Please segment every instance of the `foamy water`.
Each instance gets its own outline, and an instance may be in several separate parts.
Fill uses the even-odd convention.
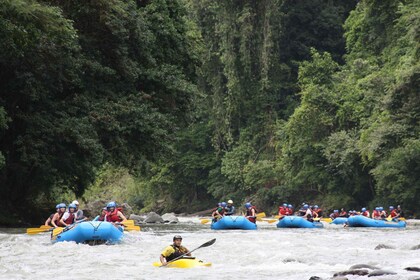
[[[420,244],[420,225],[411,223],[406,229],[346,228],[329,224],[323,229],[276,229],[275,224],[259,223],[258,231],[210,231],[210,225],[200,225],[198,218],[182,218],[179,225],[159,225],[142,228],[142,232],[131,232],[126,235],[122,244],[110,246],[105,245],[97,246],[80,245],[70,242],[51,244],[49,234],[42,234],[30,236],[22,233],[8,233],[0,228],[0,279],[164,279],[213,279],[217,278],[242,279],[252,278],[257,279],[309,279],[312,275],[328,279],[336,272],[348,269],[351,265],[363,263],[377,266],[399,274],[370,278],[358,276],[346,276],[350,279],[414,279],[420,277],[420,273],[404,271],[404,267],[415,266],[420,267],[420,250],[409,250],[414,246]],[[190,269],[157,268],[152,266],[153,261],[157,261],[163,248],[171,243],[174,234],[182,234],[183,244],[191,250],[216,237],[216,243],[210,247],[200,249],[193,253],[197,258],[213,263],[212,267],[202,267]],[[379,244],[387,244],[397,249],[373,250]]]

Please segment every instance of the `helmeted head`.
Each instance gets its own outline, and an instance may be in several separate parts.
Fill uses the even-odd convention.
[[[381,209],[379,207],[375,207],[375,210],[378,211]]]
[[[55,208],[58,210],[59,208],[60,210],[60,204],[57,204]]]
[[[106,214],[104,212],[108,211],[107,210],[106,206],[105,208],[104,206],[102,209],[102,214]]]
[[[318,209],[320,207],[318,205],[314,205],[314,209]]]
[[[116,202],[112,201],[113,202],[109,202],[106,207],[108,211],[114,210],[117,206]]]
[[[75,200],[71,203],[75,205],[76,205],[76,209],[78,209],[79,205],[79,202],[76,200]]]
[[[217,206],[220,207],[221,206],[221,202],[218,202]]]
[[[61,212],[65,212],[66,210],[66,204],[65,203],[61,203],[58,205]]]
[[[234,204],[233,203],[233,201],[232,200],[228,200],[227,204],[228,203],[230,205]]]
[[[173,241],[175,245],[176,246],[180,246],[182,242],[182,237],[180,235],[176,235],[173,237]]]
[[[366,208],[362,208],[361,211],[364,212],[368,210]]]
[[[401,207],[400,204],[399,206],[398,204],[397,209],[399,209],[400,211]]]
[[[226,202],[222,202],[221,205],[221,207],[226,207],[227,205],[227,203]]]
[[[293,207],[290,203],[288,206],[288,208],[293,209]]]
[[[382,211],[385,209],[381,206],[380,208],[379,206],[379,210]]]
[[[252,204],[250,202],[246,202],[248,203],[245,203],[245,208],[248,209],[252,207]]]
[[[344,212],[346,210],[343,208],[341,208],[341,212]]]
[[[309,207],[306,203],[304,206],[303,204],[303,209],[308,209]]]
[[[332,212],[337,213],[340,211],[337,209],[336,209]]]
[[[394,207],[393,206],[389,206],[389,210],[394,210]]]
[[[289,205],[287,203],[283,203],[283,207],[287,207]]]
[[[76,205],[72,203],[73,204],[69,204],[68,209],[69,207],[69,212],[74,212],[76,210],[77,206]]]

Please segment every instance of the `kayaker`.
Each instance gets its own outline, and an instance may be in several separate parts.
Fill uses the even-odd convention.
[[[370,213],[369,212],[366,208],[362,208],[361,211],[361,215],[362,215],[369,218],[370,217]]]
[[[289,214],[288,207],[287,208],[288,204],[287,203],[283,203],[283,205],[279,207],[279,211],[278,212],[279,218],[283,218],[281,217],[286,216]]]
[[[405,215],[404,214],[403,210],[402,210],[400,205],[398,205],[397,208],[397,212],[399,215],[399,217],[404,218]]]
[[[184,254],[186,254],[186,256],[191,256],[188,249],[185,247],[181,245],[182,241],[182,237],[179,235],[175,235],[173,238],[173,244],[170,245],[164,249],[160,256],[160,262],[164,265],[165,265],[172,260],[173,260],[179,257]]]
[[[380,219],[385,220],[386,220],[387,216],[388,216],[386,211],[385,211],[383,207],[379,207]]]
[[[47,226],[52,226],[52,222],[51,224],[53,218],[55,214],[59,212],[60,206],[59,208],[59,204],[57,204],[56,207],[56,212],[50,215],[48,219],[45,221],[44,225]]]
[[[398,210],[393,208],[395,207],[391,206],[389,207],[390,215],[393,221],[398,221],[399,215],[400,214],[396,211]]]
[[[234,204],[233,206],[233,202],[232,200],[228,200],[227,206],[225,208],[225,215],[228,216],[234,215],[236,212]]]
[[[344,208],[342,208],[339,214],[339,217],[344,217],[344,218],[348,217],[348,215]]]
[[[75,200],[71,203],[75,205],[76,205],[76,210],[75,215],[76,213],[76,219],[77,221],[81,220],[85,218],[84,215],[83,210],[79,209],[79,202],[76,200]]]
[[[114,202],[109,202],[106,207],[107,208],[107,212],[105,218],[106,222],[119,223],[127,220],[123,213],[117,208],[117,204]]]
[[[293,215],[294,211],[292,210],[294,209],[292,205],[290,203],[288,206],[288,215]]]
[[[56,214],[55,213],[51,221],[52,226],[55,227],[59,227],[60,225],[60,221],[62,217],[66,211],[66,204],[62,203],[58,204],[59,210]]]
[[[256,215],[257,211],[255,206],[254,206],[249,202],[248,201],[245,205],[246,211],[246,218],[250,221],[254,223],[256,223]]]
[[[379,207],[376,207],[374,211],[373,209],[372,215],[372,219],[380,219],[380,212]]]
[[[302,217],[308,220],[309,222],[313,222],[313,214],[311,208],[306,204],[302,207],[305,211],[305,215]]]
[[[213,222],[216,222],[224,216],[225,216],[225,209],[227,205],[226,202],[221,202],[219,206],[215,211],[214,210],[212,214],[213,220]]]
[[[339,210],[335,209],[337,210],[333,210],[333,214],[332,212],[329,217],[333,220],[339,217]]]
[[[76,205],[74,204],[69,204],[67,213],[66,211],[60,220],[60,226],[62,226],[66,227],[76,222]]]

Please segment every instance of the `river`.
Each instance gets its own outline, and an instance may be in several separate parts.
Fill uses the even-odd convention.
[[[345,228],[341,226],[328,225],[323,229],[277,229],[274,224],[260,222],[258,231],[211,231],[208,225],[200,225],[198,218],[181,218],[181,223],[176,225],[157,225],[143,227],[141,232],[131,232],[126,235],[122,244],[109,246],[105,245],[93,246],[70,243],[59,243],[51,245],[48,234],[26,235],[23,229],[0,229],[0,279],[179,279],[288,279],[305,280],[315,275],[327,279],[336,272],[348,269],[351,265],[363,263],[374,265],[399,273],[395,275],[370,278],[355,276],[347,279],[420,279],[420,273],[405,271],[405,267],[413,266],[420,267],[420,250],[409,250],[420,243],[420,224],[409,222],[409,226],[405,229]],[[152,266],[152,262],[156,261],[163,248],[171,243],[174,234],[182,234],[183,244],[191,250],[216,237],[216,243],[210,247],[198,249],[194,255],[203,260],[213,263],[212,267],[202,267],[190,269],[157,268]],[[395,249],[374,250],[376,246],[381,243],[395,247]]]

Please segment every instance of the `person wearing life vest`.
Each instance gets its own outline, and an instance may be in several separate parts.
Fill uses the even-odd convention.
[[[303,207],[308,204],[304,203],[303,203],[301,208],[300,208],[298,212],[298,216],[303,216],[307,213],[305,212],[308,210]]]
[[[397,213],[398,213],[400,218],[404,218],[405,214],[404,216],[404,211],[402,209],[400,205],[398,205],[397,208]]]
[[[101,213],[101,214],[97,216],[94,220],[95,221],[105,221],[105,218],[107,213],[107,209],[106,207],[102,208]]]
[[[85,218],[84,215],[83,210],[79,209],[79,202],[76,200],[75,200],[71,203],[75,205],[76,205],[76,212],[75,210],[76,219],[77,221],[81,220]]]
[[[60,221],[62,217],[66,211],[66,205],[65,203],[61,203],[56,206],[59,207],[59,211],[56,213],[54,215],[51,220],[51,223],[53,227],[59,227],[60,225]]]
[[[287,215],[289,216],[294,214],[293,207],[290,203],[287,207],[287,212],[288,214]]]
[[[372,211],[372,219],[380,219],[380,212],[379,207],[375,207],[375,210]]]
[[[366,208],[362,208],[361,211],[361,215],[366,217],[369,218],[370,217],[370,213],[369,212]]]
[[[311,222],[313,222],[313,213],[310,207],[306,204],[302,207],[302,208],[306,211],[304,216],[302,217],[304,218]]]
[[[312,209],[313,214],[314,218],[320,218],[322,213],[322,209],[321,208],[320,209],[318,205],[314,205]]]
[[[339,214],[339,217],[348,217],[347,213],[344,208],[342,208]]]
[[[284,216],[287,216],[289,212],[287,207],[288,205],[287,203],[283,203],[283,205],[279,207],[279,209],[278,214],[280,218]]]
[[[160,261],[164,267],[168,262],[169,262],[185,254],[190,257],[191,257],[191,253],[188,253],[189,251],[186,247],[182,246],[182,237],[179,235],[175,235],[173,238],[173,244],[170,245],[164,249],[160,256]]]
[[[212,215],[213,219],[212,221],[213,223],[218,221],[219,220],[223,217],[225,216],[225,209],[227,205],[226,202],[221,202],[219,206],[220,207],[217,207],[215,211],[213,211]]]
[[[51,224],[53,218],[55,214],[59,212],[60,206],[59,208],[59,204],[57,204],[56,207],[56,212],[50,215],[46,221],[45,221],[44,225],[47,226],[52,226],[52,222]]]
[[[118,223],[123,222],[127,220],[126,218],[121,211],[117,208],[117,204],[116,203],[112,201],[113,202],[109,202],[106,207],[107,208],[107,212],[105,217],[105,221],[113,223]]]
[[[332,212],[329,217],[333,220],[339,217],[339,210],[335,209],[337,210],[333,210],[333,214]]]
[[[60,226],[62,226],[66,227],[76,222],[76,205],[74,204],[69,204],[67,213],[66,211],[60,220]]]
[[[230,216],[235,214],[236,212],[235,205],[234,207],[233,202],[232,200],[228,200],[227,206],[225,208],[225,216]]]
[[[255,206],[254,206],[249,202],[248,201],[245,205],[246,211],[246,215],[245,215],[248,220],[254,223],[256,223],[256,215],[257,211]]]
[[[398,221],[399,215],[400,214],[396,211],[398,210],[393,208],[395,207],[391,206],[389,207],[390,215],[393,221]]]
[[[385,220],[386,220],[387,216],[388,216],[386,211],[385,211],[383,207],[379,207],[379,211],[380,219]]]

